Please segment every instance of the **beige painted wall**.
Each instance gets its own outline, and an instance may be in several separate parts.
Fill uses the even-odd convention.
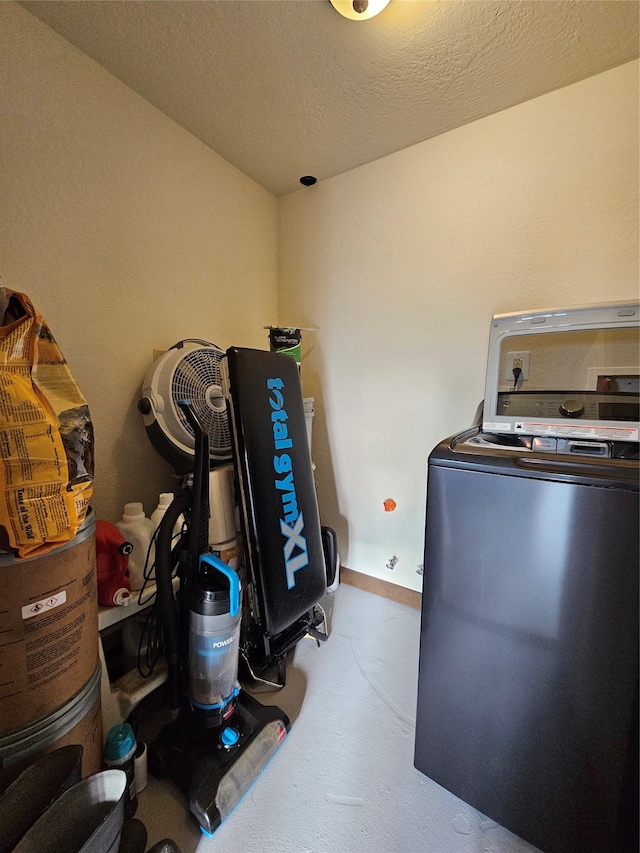
[[[506,336],[500,343],[500,369],[498,391],[509,391],[513,386],[512,362],[508,354],[515,351],[529,353],[529,375],[527,379],[521,377],[517,388],[524,391],[545,390],[597,390],[597,376],[612,373],[618,368],[631,375],[640,375],[640,354],[638,344],[638,327],[579,331],[571,333],[561,331],[544,334]]]
[[[343,565],[418,590],[422,582],[416,571],[422,559],[427,454],[441,439],[470,425],[483,395],[489,325],[493,313],[638,297],[638,62],[633,62],[449,133],[279,200],[280,322],[319,326],[319,333],[304,337],[302,371],[305,393],[317,397],[313,442],[322,519],[336,528]],[[390,497],[398,503],[394,513],[385,513],[382,502]],[[393,572],[385,567],[391,556],[400,558]]]
[[[28,294],[48,322],[90,406],[96,437],[96,474],[93,503],[99,517],[116,521],[126,500],[143,500],[148,514],[155,508],[158,492],[173,487],[172,470],[151,447],[135,404],[154,348],[165,349],[185,337],[201,337],[225,348],[231,345],[267,347],[263,325],[277,318],[277,215],[275,198],[194,138],[23,9],[5,1],[0,4],[0,56],[2,85],[0,97],[0,284]]]
[[[320,327],[303,338],[304,393],[317,397],[313,442],[322,519],[336,528],[344,565],[416,589],[420,588],[427,453],[440,439],[469,424],[482,397],[490,315],[519,309],[637,297],[638,287],[638,62],[632,63],[475,123],[278,201],[18,6],[0,2],[1,102],[0,283],[28,293],[48,320],[91,407],[95,425],[97,465],[94,504],[100,517],[115,520],[125,500],[142,499],[150,513],[158,492],[172,486],[171,470],[151,447],[135,405],[153,348],[165,348],[186,336],[203,337],[221,345],[266,346],[262,325],[275,321]],[[398,502],[395,513],[384,513],[383,502],[388,496]],[[384,566],[393,554],[400,559],[393,573]]]

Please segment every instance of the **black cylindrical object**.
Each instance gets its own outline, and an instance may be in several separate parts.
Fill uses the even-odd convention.
[[[162,623],[165,651],[168,668],[168,690],[169,706],[171,711],[179,710],[182,698],[181,681],[181,662],[180,657],[181,649],[179,620],[174,595],[172,580],[172,549],[173,529],[179,517],[187,511],[190,505],[189,495],[179,495],[174,500],[165,513],[159,527],[156,544],[156,576],[158,611]]]

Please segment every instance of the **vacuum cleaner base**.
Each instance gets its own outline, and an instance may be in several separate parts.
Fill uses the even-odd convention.
[[[149,750],[149,768],[154,776],[171,778],[187,795],[191,812],[204,834],[212,835],[222,822],[232,811],[278,749],[291,727],[288,717],[282,710],[274,706],[264,706],[248,694],[241,690],[233,713],[220,727],[208,729],[195,724],[191,710],[184,710],[175,722],[167,724]]]

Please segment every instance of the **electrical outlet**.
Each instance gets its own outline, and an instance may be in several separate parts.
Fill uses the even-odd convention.
[[[530,361],[530,352],[521,351],[507,352],[503,379],[513,384],[514,378],[513,369],[519,367],[521,371],[519,382],[527,381],[529,377]]]

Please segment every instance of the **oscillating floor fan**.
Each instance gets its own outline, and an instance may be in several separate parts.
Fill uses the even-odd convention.
[[[193,471],[195,441],[193,428],[186,418],[178,403],[185,400],[189,401],[209,440],[210,464],[215,465],[230,461],[232,457],[231,437],[226,402],[221,388],[220,361],[225,353],[214,344],[197,339],[186,339],[177,343],[156,360],[149,369],[143,383],[142,396],[138,404],[149,437],[154,447],[174,468],[179,476]]]

